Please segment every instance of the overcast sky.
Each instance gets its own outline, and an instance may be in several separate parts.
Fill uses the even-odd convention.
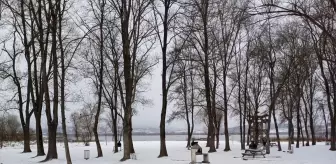
[[[151,83],[150,87],[148,91],[145,95],[152,100],[153,104],[152,106],[138,109],[139,111],[138,115],[134,116],[133,119],[134,123],[134,127],[159,127],[160,123],[161,107],[162,103],[161,90],[161,72],[162,72],[161,68],[161,63],[159,63],[155,68],[153,71],[153,74],[151,78]],[[182,121],[174,121],[173,123],[167,124],[168,129],[182,129],[187,128],[186,122],[184,120]],[[229,118],[229,127],[237,126],[237,124],[235,120],[230,117]],[[168,108],[167,114],[167,118],[168,117],[174,107],[174,103],[171,103]],[[196,125],[196,129],[201,130],[205,129],[204,128],[204,123],[200,123]]]
[[[133,116],[133,128],[159,128],[160,123],[161,107],[162,103],[161,90],[161,63],[160,63],[154,67],[151,77],[147,77],[150,84],[147,92],[142,94],[144,96],[152,101],[151,105],[144,107],[137,107],[138,112],[137,115]],[[91,100],[93,102],[95,101],[92,87],[90,87],[90,83],[91,83],[89,79],[83,79],[75,83],[68,83],[69,92],[78,94],[82,96],[85,100],[87,102]],[[70,121],[70,114],[75,111],[83,108],[84,102],[67,102],[66,105],[67,110],[66,113],[68,122],[67,126],[71,127],[72,125]],[[186,130],[187,126],[185,120],[175,121],[167,125],[167,130],[179,130],[184,129]],[[229,117],[229,127],[238,126],[236,119]],[[199,123],[195,125],[195,129],[204,131],[205,127],[203,123],[199,122]],[[171,112],[174,107],[174,103],[170,103],[168,107],[167,114],[167,119]],[[42,121],[45,125],[41,125],[46,128],[46,119],[45,112],[43,109]],[[32,128],[35,128],[35,120],[31,118],[31,124]],[[15,109],[10,112],[18,115],[18,113]],[[59,109],[59,117],[61,117],[61,112]],[[59,119],[59,125],[61,125],[61,119]],[[104,118],[104,114],[100,116]],[[26,66],[20,65],[24,68]],[[79,75],[72,75],[75,76],[81,76]],[[104,124],[102,121],[100,124]]]

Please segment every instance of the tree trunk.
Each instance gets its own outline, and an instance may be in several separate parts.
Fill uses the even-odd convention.
[[[246,141],[245,137],[246,139],[246,127],[245,123],[246,117],[245,118],[246,112],[244,108],[243,124],[243,134],[242,141],[243,145],[242,149],[245,150],[245,146],[246,142],[244,141]]]
[[[268,119],[268,125],[266,135],[266,153],[269,154],[270,154],[270,130],[272,115],[273,113],[273,117],[276,129],[277,137],[278,141],[278,145],[280,145],[279,139],[278,136],[278,131],[276,122],[275,111],[275,101],[277,98],[275,91],[274,76],[274,70],[276,59],[274,61],[273,56],[273,46],[271,34],[271,24],[269,21],[269,14],[268,16],[268,39],[270,46],[268,51],[269,63],[269,67],[270,67],[269,71],[270,89],[270,98],[271,102],[268,114],[269,114]],[[281,147],[280,148],[281,150]]]
[[[296,88],[296,98],[297,96],[296,103],[296,118],[297,130],[296,147],[297,148],[299,148],[300,136],[300,130],[301,132],[300,126],[300,122],[301,122],[300,118],[301,104],[300,106],[301,102],[301,94],[300,79],[301,78],[297,77],[298,83],[297,81]]]
[[[310,113],[311,113],[309,116],[309,122],[310,128],[312,139],[312,145],[316,145],[316,138],[315,133],[314,122],[312,112],[312,108]]]
[[[132,135],[132,130],[133,132],[132,126],[133,128],[132,123],[132,118],[130,121],[130,128],[129,135],[130,147],[130,151],[131,155],[133,153],[135,153],[133,142]]]
[[[162,51],[162,81],[161,85],[162,89],[162,108],[161,112],[160,129],[160,153],[158,157],[163,157],[168,156],[166,145],[166,136],[165,125],[166,121],[167,105],[167,101],[168,89],[166,80],[167,78],[166,73],[167,75],[167,65],[166,60],[167,54],[168,26],[168,17],[170,5],[170,1],[165,0],[164,2],[163,0],[164,6],[164,17],[162,21],[163,21],[163,32],[164,38],[163,36]]]
[[[119,151],[118,148],[118,136],[117,129],[115,128],[113,129],[114,141],[114,153],[117,153]]]
[[[65,54],[63,46],[62,35],[62,21],[63,15],[61,11],[59,11],[59,16],[60,16],[59,20],[59,24],[58,28],[59,31],[58,36],[61,52],[61,94],[61,110],[62,126],[63,138],[64,142],[65,152],[67,163],[68,164],[72,164],[70,152],[68,143],[68,139],[66,127],[68,126],[66,126],[65,103],[65,83],[66,73],[65,58]],[[76,138],[78,141],[78,135],[76,131]],[[61,3],[57,4],[60,5],[61,5]],[[76,130],[77,132],[77,127]]]
[[[95,120],[93,130],[95,138],[95,140],[97,148],[97,158],[102,157],[103,157],[103,155],[99,139],[98,132],[98,128],[99,118],[101,111],[102,98],[103,86],[104,80],[103,82],[104,70],[104,36],[103,32],[104,16],[104,12],[105,2],[104,0],[100,2],[102,4],[99,4],[100,10],[100,17],[99,28],[100,34],[99,43],[100,49],[99,47],[100,52],[99,73],[99,77],[98,96],[98,104],[97,111],[95,116]]]
[[[192,134],[191,136],[190,129],[190,125],[188,125],[188,130],[187,139],[187,143],[186,148],[190,148],[192,146],[190,145]]]
[[[229,135],[228,128],[228,118],[227,120],[228,114],[226,109],[224,112],[224,126],[225,130],[224,128],[225,142],[225,147],[224,151],[230,151]]]
[[[43,142],[43,138],[41,124],[41,116],[42,115],[35,113],[36,129],[36,135],[37,151],[37,156],[43,156],[45,155]]]
[[[126,161],[124,160],[130,159],[131,150],[130,149],[131,140],[130,139],[131,130],[132,100],[133,84],[133,80],[131,74],[132,67],[131,64],[130,44],[129,35],[129,24],[130,12],[127,6],[128,6],[127,2],[126,1],[122,1],[122,12],[120,17],[124,19],[121,19],[121,31],[123,46],[124,73],[126,96],[125,94],[126,104],[124,110],[123,134],[124,152],[123,157],[120,161]]]
[[[292,119],[293,119],[293,109],[292,111],[293,104],[293,100],[291,99],[289,100],[288,100],[290,104],[288,106],[288,150],[292,150],[291,149],[292,144],[294,144],[293,135],[294,137],[294,131]]]
[[[241,84],[240,75],[240,71],[238,71],[238,97],[239,113],[239,124],[240,136],[241,150],[244,150],[245,148],[245,144],[243,138],[244,137],[243,132],[243,116],[241,102]],[[239,64],[240,66],[240,63]]]
[[[289,132],[290,136],[290,140],[291,142],[289,143],[294,144],[294,126],[292,120],[290,120],[290,126],[289,124],[290,130],[290,134]]]
[[[293,117],[293,108],[292,110],[293,104],[293,100],[289,100],[291,105],[290,106],[288,110],[289,114],[288,115],[288,122],[289,126],[288,124],[289,131],[288,129],[289,133],[288,133],[289,135],[289,146],[291,146],[291,144],[294,144],[294,132]],[[288,150],[290,150],[289,148]]]
[[[166,138],[165,131],[165,127],[163,126],[166,126],[161,124],[163,123],[160,123],[160,153],[158,157],[161,158],[159,157],[163,157],[168,156],[166,145],[166,141],[165,143]],[[164,122],[163,124],[165,124]]]
[[[36,136],[37,152],[37,156],[43,156],[45,155],[43,143],[43,138],[41,124],[41,112],[42,106],[43,92],[42,94],[43,88],[41,87],[42,88],[39,87],[41,82],[41,78],[38,78],[37,73],[38,72],[37,67],[37,56],[35,48],[35,46],[32,46],[34,58],[33,59],[34,72],[33,76],[34,82],[34,87],[36,98],[35,103],[33,100],[32,104],[35,118],[35,127],[36,131],[35,132]],[[34,98],[34,92],[32,89],[31,93],[32,101]],[[32,41],[34,44],[34,38],[33,36]],[[33,34],[33,30],[32,28],[32,32]],[[39,90],[39,88],[40,89],[40,93]]]
[[[212,103],[211,108],[212,106],[212,113],[214,125],[214,133],[215,133],[214,137],[216,137],[216,149],[218,149],[219,145],[219,136],[221,120],[222,116],[218,115],[217,115],[216,100],[216,95],[217,89],[216,91],[217,85],[217,79],[218,77],[216,68],[216,64],[214,62],[213,67],[213,74],[214,79],[213,80],[213,84],[211,92],[212,92],[211,97]],[[213,142],[215,142],[214,140]],[[214,139],[215,141],[215,138]]]
[[[248,114],[247,116],[248,110],[247,112],[247,107],[248,99],[247,101],[248,93],[247,94],[248,86],[248,78],[249,62],[249,58],[247,55],[246,60],[245,74],[244,89],[244,117],[243,124],[244,128],[243,129],[243,136],[244,150],[245,148],[245,136],[246,127],[245,125],[246,121]],[[249,122],[248,124],[248,130],[247,141],[247,145],[249,145]],[[247,44],[247,48],[249,51],[250,43],[251,42],[248,42]]]
[[[242,114],[240,110],[240,119],[239,117],[240,121],[239,123],[240,125],[239,124],[240,132],[240,136],[241,150],[244,150],[245,148],[244,149],[245,145],[245,144],[243,140],[244,134],[243,136],[243,131],[242,118]]]
[[[122,159],[120,160],[122,161],[126,161],[124,160],[130,159],[130,136],[129,138],[130,133],[129,116],[129,114],[126,114],[128,112],[125,112],[124,122],[123,125],[123,137],[124,151],[124,155]]]
[[[114,108],[116,109],[112,109],[114,110],[110,112],[114,112],[114,114],[112,113],[113,119],[112,117],[113,124],[113,128],[114,144],[114,153],[117,153],[119,151],[118,148],[118,132],[117,117],[118,117],[117,112],[116,105],[115,106]],[[117,100],[115,100],[115,104],[118,104],[117,103]],[[117,90],[115,90],[115,95],[117,92]]]
[[[224,128],[225,142],[225,146],[224,151],[230,151],[229,133],[228,130],[228,103],[226,83],[226,65],[224,70],[225,70],[223,74],[224,81],[223,83],[224,91],[223,95],[224,93]]]
[[[250,140],[251,128],[251,124],[248,120],[248,125],[247,138],[247,143],[246,141],[247,145],[250,145]]]
[[[166,75],[166,69],[164,68],[162,75],[162,89],[163,93],[162,94],[162,108],[161,112],[160,129],[160,153],[158,157],[158,158],[168,156],[168,154],[166,146],[166,135],[165,126],[166,120],[167,102],[167,98],[166,81],[165,83]],[[164,66],[165,68],[165,63]]]
[[[29,124],[30,120],[26,120],[26,123],[23,129],[24,133],[23,131],[24,137],[24,148],[23,153],[31,152],[30,145],[30,128]]]
[[[219,147],[219,130],[220,132],[219,127],[216,134],[216,149],[220,148]]]
[[[115,92],[115,105],[113,110],[111,111],[112,113],[113,119],[112,117],[113,125],[112,123],[113,129],[114,145],[114,153],[117,153],[119,151],[118,148],[118,133],[117,118],[118,117],[117,112],[116,103],[117,105],[117,100],[116,96],[117,97],[116,93],[117,95],[117,91],[115,88],[114,94]],[[115,86],[116,87],[116,83]]]
[[[38,1],[37,10],[38,8],[37,12],[38,18],[34,16],[34,21],[32,20],[31,22],[35,22],[37,27],[37,29],[31,28],[31,31],[32,35],[35,31],[38,35],[37,39],[41,58],[40,66],[38,68],[38,64],[37,58],[38,60],[38,54],[35,48],[35,46],[32,46],[33,53],[34,59],[33,61],[34,65],[34,82],[36,98],[36,102],[33,104],[34,108],[34,112],[36,124],[36,132],[37,152],[37,156],[41,156],[45,155],[43,144],[43,139],[41,123],[41,117],[43,104],[44,88],[42,85],[43,83],[43,79],[46,73],[46,57],[47,55],[45,45],[44,34],[45,30],[44,32],[42,13],[43,8],[42,5],[42,1]],[[32,8],[35,7],[31,2],[28,6]],[[40,70],[42,74],[39,78],[38,75],[39,70]],[[34,38],[36,37],[32,37],[32,43],[34,43]],[[32,94],[33,96],[33,92],[31,92]]]
[[[52,122],[53,123],[49,123],[48,128],[48,153],[45,160],[43,162],[58,158],[57,149],[56,140],[57,128],[57,124],[56,124]]]
[[[191,142],[192,132],[189,119],[187,119],[187,126],[188,130],[187,135],[187,143],[186,148],[190,148],[191,147],[190,142]],[[188,115],[187,116],[188,118]]]
[[[3,148],[4,134],[2,133],[0,133],[0,148]]]
[[[277,121],[275,113],[275,111],[273,111],[273,119],[275,127],[277,140],[278,150],[278,151],[282,151],[280,139],[278,127]]]
[[[53,76],[54,82],[54,88],[53,107],[53,119],[51,116],[50,102],[49,91],[47,84],[47,81],[45,81],[44,85],[42,86],[46,88],[45,91],[46,112],[48,128],[48,152],[45,160],[42,161],[47,161],[58,158],[57,151],[56,139],[58,122],[58,86],[57,77],[58,79],[57,73],[54,72],[54,77]],[[56,69],[54,65],[54,71],[58,68],[57,67],[56,65]],[[44,80],[46,80],[47,79],[45,75]],[[55,62],[54,64],[58,61]]]
[[[187,97],[188,92],[187,91],[188,89],[186,71],[187,70],[182,71],[183,85],[183,91],[184,107],[186,117],[186,121],[188,130],[187,141],[187,146],[185,147],[190,148],[191,144],[190,146],[191,136],[192,138],[191,133],[191,129],[189,116],[188,99],[188,95]],[[191,78],[192,80],[192,76],[191,74]],[[191,91],[193,92],[193,90]],[[192,94],[193,97],[193,93]],[[185,70],[185,67],[184,68]],[[191,82],[192,84],[192,81]]]
[[[328,139],[328,134],[329,136],[328,131],[328,123],[325,113],[324,107],[322,105],[322,110],[323,118],[325,126],[325,134],[326,142]]]
[[[95,141],[97,148],[97,158],[102,157],[103,155],[99,139],[98,130],[98,123],[100,112],[98,114],[98,110],[97,113],[95,117],[95,121],[93,130],[95,139]]]
[[[274,105],[272,105],[273,97],[274,99],[272,92],[271,95],[271,102],[268,113],[267,127],[266,138],[266,154],[270,154],[270,131],[271,125],[272,113],[275,112],[274,109]],[[257,132],[259,128],[258,127],[258,123],[257,125],[258,121],[256,117],[256,130]],[[256,112],[255,116],[256,116],[259,114]],[[256,136],[256,137],[258,136],[258,131]],[[272,81],[273,81],[272,77],[271,80]],[[258,138],[255,138],[257,139],[258,139]]]
[[[336,127],[334,120],[331,118],[334,116],[330,116],[331,128],[331,133],[330,142],[331,146],[330,144],[330,149],[328,150],[335,151],[336,151],[336,142],[335,144],[336,140],[335,142],[336,135],[336,131],[335,127],[336,129],[335,125]]]
[[[310,137],[308,129],[308,111],[306,107],[305,110],[305,115],[304,122],[306,137],[306,146],[309,146],[310,144]]]
[[[202,13],[202,24],[203,28],[204,44],[203,50],[204,54],[204,63],[203,67],[204,71],[204,83],[205,87],[206,107],[206,112],[207,110],[209,124],[208,125],[208,135],[209,135],[208,139],[207,144],[210,148],[208,152],[210,153],[212,152],[216,152],[216,149],[214,143],[214,137],[215,139],[214,132],[214,126],[213,113],[211,105],[211,94],[209,69],[209,47],[208,28],[207,30],[208,24],[208,10],[209,2],[206,0],[202,0],[202,4],[199,12]]]
[[[334,151],[336,151],[336,85],[335,80],[332,76],[333,92],[334,90],[333,105],[334,110],[333,114],[334,114],[333,116],[331,111],[330,116],[331,132],[331,139],[330,137],[331,145],[329,150]]]
[[[114,73],[114,106],[112,112],[111,110],[112,116],[113,126],[114,144],[114,153],[117,153],[119,151],[118,148],[118,124],[117,126],[118,120],[118,105],[117,107],[118,101],[118,67],[119,67],[118,63],[116,59],[113,60],[115,60],[114,67],[115,68]]]
[[[192,146],[190,144],[191,138],[193,134],[194,128],[194,87],[193,74],[192,70],[190,70],[190,74],[191,90],[191,103],[190,112],[191,118],[191,122],[190,124],[189,110],[188,105],[187,88],[188,88],[186,75],[185,70],[183,73],[184,91],[185,107],[186,116],[186,120],[188,127],[188,140],[187,147],[188,147]],[[193,65],[191,60],[190,66],[191,64],[191,68],[193,68]]]
[[[210,143],[211,141],[210,138],[212,138],[210,137],[209,129],[208,129],[208,132],[207,132],[207,142],[206,142],[206,147],[210,147]],[[209,127],[208,127],[209,128]]]
[[[77,129],[77,128],[76,126],[75,134],[76,142],[79,142],[79,133]]]
[[[192,135],[190,122],[189,115],[188,107],[187,98],[187,88],[186,90],[187,84],[185,74],[184,75],[184,90],[183,88],[184,95],[185,109],[186,119],[188,131],[187,142],[187,146],[185,147],[190,148],[191,146],[190,144]]]
[[[58,80],[59,76],[58,66],[58,54],[57,50],[58,42],[57,38],[59,22],[57,21],[60,19],[59,15],[60,9],[60,5],[56,5],[56,2],[52,3],[51,0],[49,5],[50,15],[46,15],[46,18],[50,16],[49,25],[47,29],[50,33],[51,37],[50,44],[47,40],[46,46],[47,45],[51,44],[50,49],[50,53],[48,48],[46,48],[44,54],[42,54],[42,61],[41,65],[44,66],[41,68],[42,74],[42,82],[41,89],[43,89],[43,93],[45,97],[45,111],[47,120],[48,130],[48,152],[46,158],[42,161],[47,161],[58,158],[56,140],[58,121],[59,89],[59,84]],[[53,96],[52,101],[50,98],[50,95],[48,83],[50,78],[49,75],[49,69],[47,69],[47,59],[52,61],[49,66],[50,70],[52,74],[53,90]],[[42,107],[42,99],[40,99],[40,107]],[[52,109],[51,111],[51,100],[53,105]],[[48,58],[48,54],[50,54],[50,58]],[[45,9],[48,7],[44,5]]]
[[[288,123],[288,150],[291,150],[292,138],[292,129],[290,121]]]
[[[329,134],[328,130],[329,132],[328,128],[328,124],[326,124],[325,127],[326,128],[325,133],[325,138],[327,142],[329,138]]]
[[[24,141],[24,148],[23,153],[31,152],[30,145],[30,119],[33,113],[29,112],[30,110],[30,102],[31,98],[30,97],[32,88],[31,65],[30,47],[28,44],[28,40],[26,25],[25,9],[24,0],[20,0],[21,19],[22,25],[23,36],[24,52],[27,64],[28,77],[27,84],[27,91],[26,96],[27,94],[26,101],[26,121],[24,124],[23,116],[22,105],[23,105],[21,93],[17,96],[20,96],[19,101],[21,107],[19,107],[20,111],[21,124],[23,125]],[[18,88],[19,93],[21,89],[22,88]]]
[[[300,116],[299,112],[300,114],[299,110],[300,106],[299,104],[298,107],[296,108],[298,108],[296,113],[297,119],[296,117],[297,121],[297,133],[296,144],[296,148],[299,148],[300,136]]]
[[[63,100],[61,107],[62,105],[61,109],[62,121],[62,128],[64,144],[65,148],[65,152],[67,163],[68,164],[72,164],[70,153],[68,142],[68,138],[66,128],[66,123],[65,108],[65,104],[64,106],[65,101],[65,95],[66,94],[62,94],[61,99],[63,99],[64,101]],[[64,90],[64,86],[63,89]],[[62,92],[64,93],[64,91]]]
[[[311,134],[312,141],[312,145],[316,145],[316,141],[314,125],[313,112],[313,102],[314,98],[313,81],[313,75],[310,80],[309,93],[310,99],[308,107],[309,107],[309,111],[306,108],[307,112],[306,110],[307,115],[309,113],[309,122]],[[308,124],[308,116],[306,116],[306,121],[307,123],[305,124]],[[308,139],[308,145],[309,143],[309,137]],[[307,131],[309,135],[308,128],[307,130]]]
[[[305,140],[303,131],[302,126],[301,120],[300,122],[300,132],[302,140],[302,145],[304,148],[305,144]]]

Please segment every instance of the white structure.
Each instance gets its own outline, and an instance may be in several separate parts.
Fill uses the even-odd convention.
[[[209,161],[209,157],[208,153],[204,153],[203,156],[203,161],[201,162],[197,162],[197,160],[196,156],[198,155],[202,155],[202,149],[196,142],[191,148],[191,160],[190,164],[205,163],[210,163]]]
[[[84,159],[88,160],[90,156],[90,150],[84,150]]]

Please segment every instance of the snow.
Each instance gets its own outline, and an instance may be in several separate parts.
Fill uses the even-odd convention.
[[[320,143],[316,146],[302,147],[294,150],[294,154],[289,154],[285,152],[278,152],[276,147],[271,148],[271,154],[266,156],[266,158],[257,158],[253,159],[248,156],[248,160],[242,160],[240,146],[239,142],[234,141],[230,141],[232,151],[228,152],[223,152],[224,142],[220,142],[220,148],[214,153],[209,154],[209,157],[211,164],[221,164],[225,163],[232,164],[261,164],[265,163],[280,164],[331,164],[336,162],[336,152],[329,151],[329,146],[324,145],[324,143]],[[158,158],[160,141],[135,141],[134,144],[136,152],[137,160],[129,160],[123,163],[125,164],[190,164],[190,151],[185,148],[186,141],[167,141],[167,148],[169,156],[170,157]],[[97,154],[95,144],[91,142],[90,146],[85,146],[81,143],[70,143],[70,149],[73,164],[91,164],[96,163],[105,164],[122,163],[119,161],[122,157],[122,152],[115,154],[112,152],[113,142],[108,142],[106,146],[106,142],[101,142],[103,151],[104,157],[100,158],[94,158]],[[25,164],[36,163],[44,159],[46,157],[40,157],[32,158],[36,152],[36,146],[32,144],[32,153],[21,153],[22,149],[22,145],[17,144],[13,144],[8,147],[0,149],[0,164]],[[59,164],[66,163],[63,144],[58,143],[58,153],[59,159],[47,162],[47,164]],[[84,160],[84,150],[90,150],[90,160]],[[205,143],[201,141],[200,144],[203,148],[203,152],[206,152]],[[284,150],[287,150],[287,146],[284,142],[282,146]],[[201,161],[202,156],[197,156],[198,161]]]

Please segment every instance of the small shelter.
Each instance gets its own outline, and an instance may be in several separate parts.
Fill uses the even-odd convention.
[[[262,142],[267,142],[266,140],[266,136],[268,132],[268,115],[266,114],[264,115],[255,115],[251,116],[248,118],[250,123],[251,123],[250,130],[250,136],[251,142],[256,143],[254,144],[264,143]]]

